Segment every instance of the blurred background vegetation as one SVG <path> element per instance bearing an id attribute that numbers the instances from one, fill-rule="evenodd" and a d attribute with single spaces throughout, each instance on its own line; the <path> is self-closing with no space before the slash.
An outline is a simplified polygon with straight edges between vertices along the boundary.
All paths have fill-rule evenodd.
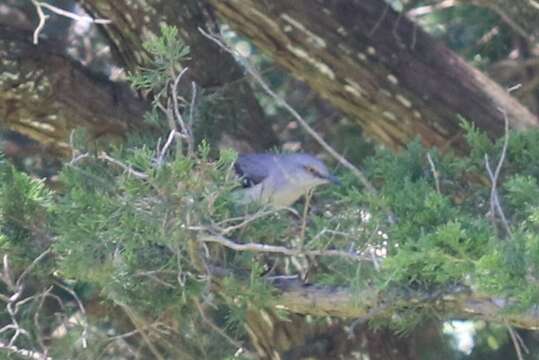
<path id="1" fill-rule="evenodd" d="M 0 114 L 0 249 L 4 260 L 0 288 L 6 307 L 0 311 L 0 358 L 109 359 L 222 359 L 263 357 L 261 349 L 279 345 L 280 358 L 437 359 L 539 359 L 539 334 L 527 325 L 520 330 L 513 316 L 537 307 L 539 266 L 539 131 L 512 132 L 505 147 L 503 138 L 494 140 L 466 119 L 459 121 L 469 150 L 467 156 L 424 146 L 419 138 L 397 153 L 364 133 L 356 122 L 282 67 L 224 21 L 218 25 L 225 41 L 254 65 L 273 91 L 286 100 L 325 141 L 364 172 L 378 190 L 378 196 L 369 193 L 357 179 L 326 153 L 293 116 L 239 67 L 237 79 L 221 83 L 196 81 L 197 65 L 197 51 L 181 23 L 166 28 L 150 41 L 128 38 L 150 54 L 136 68 L 123 61 L 109 39 L 97 26 L 51 14 L 40 36 L 41 43 L 62 53 L 102 81 L 114 82 L 113 104 L 123 104 L 124 91 L 144 104 L 140 118 L 119 131 L 111 128 L 65 128 L 61 147 L 38 141 L 29 131 L 8 126 L 8 110 Z M 539 110 L 539 45 L 532 33 L 527 39 L 518 28 L 482 1 L 408 1 L 386 3 L 502 86 L 535 115 Z M 286 212 L 276 212 L 245 225 L 229 195 L 237 185 L 231 169 L 237 153 L 266 150 L 316 153 L 342 177 L 344 187 L 320 189 L 314 196 L 305 229 L 301 219 L 305 202 L 294 205 L 300 219 Z M 280 293 L 266 279 L 297 276 L 310 285 L 349 287 L 353 292 L 370 287 L 380 299 L 380 311 L 363 319 L 333 316 L 301 315 L 273 309 Z M 339 249 L 379 258 L 380 265 L 328 257 L 287 256 L 234 251 L 214 244 L 196 245 L 201 227 L 221 230 L 238 225 L 225 234 L 232 239 L 309 250 Z M 504 296 L 514 301 L 493 319 L 467 318 L 441 300 L 444 295 L 461 296 L 461 286 L 488 296 Z M 181 114 L 194 128 L 195 154 L 189 154 L 174 143 L 167 151 L 161 150 L 172 128 L 164 108 L 171 104 L 170 83 L 187 66 L 189 70 L 179 89 Z M 30 37 L 38 22 L 35 4 L 30 1 L 4 0 L 0 5 L 0 29 L 15 29 Z M 263 115 L 260 138 L 249 141 L 250 130 L 227 107 L 243 85 L 254 98 Z M 492 188 L 484 166 L 487 153 L 494 168 L 502 153 L 506 155 L 498 185 L 510 232 L 491 210 Z M 97 9 L 93 16 L 100 16 L 102 9 L 91 1 L 51 0 L 46 3 L 82 15 Z M 6 69 L 0 79 L 4 85 L 10 80 Z M 387 222 L 389 208 L 398 223 Z M 37 352 L 33 354 L 14 351 L 14 347 Z M 261 329 L 266 321 L 273 332 Z M 303 335 L 299 341 L 289 329 Z M 436 176 L 426 154 L 436 166 Z M 39 123 L 40 114 L 30 116 Z"/>

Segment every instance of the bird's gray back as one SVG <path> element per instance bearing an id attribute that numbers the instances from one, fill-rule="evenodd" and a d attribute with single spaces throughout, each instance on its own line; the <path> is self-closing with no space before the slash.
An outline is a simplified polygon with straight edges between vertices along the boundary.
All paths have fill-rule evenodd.
<path id="1" fill-rule="evenodd" d="M 272 160 L 272 154 L 246 154 L 239 156 L 234 165 L 235 172 L 239 177 L 243 179 L 243 183 L 244 187 L 249 187 L 260 183 L 269 176 L 269 164 Z"/>

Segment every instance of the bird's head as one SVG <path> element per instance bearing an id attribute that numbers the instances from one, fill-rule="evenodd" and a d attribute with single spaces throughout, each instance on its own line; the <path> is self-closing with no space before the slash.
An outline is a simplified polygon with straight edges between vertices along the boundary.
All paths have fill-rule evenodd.
<path id="1" fill-rule="evenodd" d="M 340 184 L 339 178 L 331 174 L 324 163 L 313 155 L 305 154 L 290 154 L 284 156 L 288 157 L 288 164 L 290 164 L 290 168 L 289 170 L 295 181 L 299 182 L 306 188 L 311 188 L 323 184 L 329 183 Z"/>

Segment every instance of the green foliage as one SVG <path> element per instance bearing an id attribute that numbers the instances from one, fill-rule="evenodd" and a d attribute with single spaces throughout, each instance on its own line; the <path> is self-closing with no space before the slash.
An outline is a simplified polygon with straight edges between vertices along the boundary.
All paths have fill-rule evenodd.
<path id="1" fill-rule="evenodd" d="M 197 304 L 211 304 L 220 310 L 215 321 L 231 335 L 242 338 L 247 311 L 270 306 L 277 295 L 266 280 L 266 275 L 293 275 L 308 269 L 310 280 L 316 283 L 347 286 L 358 291 L 369 285 L 383 296 L 393 316 L 382 313 L 377 321 L 388 322 L 403 335 L 427 319 L 445 317 L 435 305 L 437 298 L 462 286 L 469 286 L 484 292 L 512 299 L 514 307 L 509 311 L 520 311 L 539 301 L 538 287 L 529 285 L 539 278 L 539 187 L 535 175 L 536 163 L 525 160 L 535 153 L 535 132 L 513 134 L 510 138 L 507 155 L 497 188 L 512 234 L 504 234 L 504 227 L 487 215 L 490 210 L 490 185 L 472 180 L 484 176 L 484 151 L 489 151 L 490 158 L 498 159 L 502 141 L 491 143 L 472 127 L 467 127 L 472 157 L 460 158 L 425 149 L 416 141 L 397 155 L 381 149 L 365 163 L 365 171 L 380 192 L 376 196 L 363 192 L 350 174 L 342 174 L 343 187 L 323 187 L 313 198 L 316 208 L 304 221 L 281 211 L 261 216 L 243 225 L 248 212 L 267 211 L 256 207 L 238 208 L 231 195 L 238 185 L 231 172 L 237 154 L 224 150 L 217 159 L 212 159 L 210 146 L 203 140 L 193 157 L 172 151 L 161 164 L 157 160 L 160 155 L 153 143 L 110 150 L 115 162 L 89 155 L 77 164 L 65 167 L 60 175 L 61 190 L 53 195 L 43 183 L 17 171 L 8 164 L 2 163 L 1 209 L 2 247 L 14 257 L 27 258 L 38 255 L 36 228 L 53 235 L 54 271 L 57 277 L 78 285 L 86 301 L 95 296 L 149 319 L 156 319 L 166 313 L 190 329 L 186 334 L 201 336 Z M 340 250 L 359 254 L 384 253 L 377 270 L 368 262 L 355 262 L 336 257 L 291 257 L 278 254 L 235 251 L 217 244 L 200 245 L 197 238 L 206 232 L 218 233 L 224 229 L 228 239 L 241 243 L 250 242 L 311 250 Z M 230 347 L 206 332 L 198 344 L 208 344 L 203 349 L 190 342 L 187 335 L 183 338 L 192 354 L 213 353 L 211 343 Z M 209 267 L 224 268 L 226 273 L 215 290 Z M 437 173 L 435 178 L 426 154 L 431 157 Z M 303 204 L 296 204 L 297 213 L 303 214 Z M 396 223 L 388 223 L 388 208 Z M 30 247 L 35 252 L 21 251 Z M 168 349 L 167 341 L 160 346 Z M 75 338 L 81 333 L 69 333 Z"/>
<path id="2" fill-rule="evenodd" d="M 497 13 L 487 7 L 475 6 L 471 4 L 461 4 L 439 11 L 435 11 L 425 16 L 419 18 L 421 25 L 436 38 L 441 39 L 449 47 L 477 65 L 483 66 L 502 59 L 508 55 L 512 48 L 511 32 L 506 27 Z"/>
<path id="3" fill-rule="evenodd" d="M 141 68 L 139 74 L 130 74 L 129 79 L 134 88 L 140 90 L 151 90 L 158 93 L 163 90 L 174 75 L 181 70 L 181 63 L 188 59 L 189 49 L 179 38 L 177 28 L 172 26 L 164 25 L 161 28 L 161 35 L 143 44 L 144 49 L 153 57 L 152 66 Z"/>
<path id="4" fill-rule="evenodd" d="M 417 140 L 397 155 L 382 148 L 365 161 L 364 171 L 379 191 L 376 195 L 365 192 L 350 173 L 342 173 L 343 187 L 324 187 L 314 194 L 312 211 L 304 213 L 303 203 L 295 204 L 296 216 L 284 210 L 270 212 L 258 205 L 241 207 L 233 201 L 238 184 L 232 172 L 236 154 L 229 150 L 218 152 L 203 138 L 194 154 L 184 154 L 175 142 L 166 152 L 151 139 L 131 136 L 126 146 L 107 149 L 108 158 L 88 151 L 80 161 L 66 164 L 59 176 L 60 189 L 52 193 L 43 182 L 16 170 L 0 158 L 0 247 L 20 269 L 50 246 L 54 255 L 53 264 L 38 263 L 35 270 L 50 282 L 59 281 L 75 286 L 84 303 L 102 303 L 106 313 L 94 327 L 93 347 L 86 349 L 73 344 L 83 335 L 80 328 L 68 331 L 66 336 L 51 344 L 55 355 L 68 346 L 71 357 L 96 358 L 111 340 L 106 334 L 128 332 L 118 313 L 123 314 L 138 331 L 159 334 L 156 347 L 170 358 L 221 358 L 234 354 L 234 346 L 208 329 L 207 314 L 215 312 L 215 325 L 243 341 L 247 311 L 271 306 L 279 295 L 271 285 L 270 278 L 300 275 L 315 283 L 345 286 L 359 292 L 368 285 L 389 305 L 380 318 L 403 334 L 429 319 L 445 317 L 436 306 L 437 298 L 462 286 L 511 299 L 517 312 L 539 302 L 539 280 L 539 164 L 539 131 L 511 134 L 497 190 L 510 227 L 510 234 L 491 211 L 491 189 L 484 166 L 486 153 L 493 162 L 499 160 L 503 141 L 494 142 L 467 122 L 462 122 L 471 153 L 463 158 L 424 148 Z M 163 27 L 162 36 L 144 45 L 156 62 L 130 78 L 137 89 L 155 92 L 155 110 L 146 117 L 149 122 L 164 123 L 157 104 L 169 95 L 170 87 L 188 53 L 174 28 Z M 239 244 L 254 243 L 308 251 L 335 250 L 363 258 L 359 261 L 337 256 L 290 256 L 272 252 L 235 250 L 217 243 L 202 242 L 202 236 L 223 236 Z M 39 303 L 32 303 L 26 321 L 31 321 Z M 75 144 L 84 143 L 84 134 L 75 134 Z M 77 309 L 61 309 L 68 317 Z M 168 330 L 153 329 L 157 322 Z M 189 104 L 179 110 L 190 113 Z M 368 260 L 377 255 L 376 266 Z M 4 313 L 0 314 L 2 320 L 10 318 Z"/>
<path id="5" fill-rule="evenodd" d="M 48 242 L 48 210 L 52 203 L 52 194 L 42 180 L 35 179 L 24 173 L 20 172 L 0 158 L 0 250 L 14 254 L 17 261 L 24 260 L 28 261 L 34 258 L 45 249 Z"/>

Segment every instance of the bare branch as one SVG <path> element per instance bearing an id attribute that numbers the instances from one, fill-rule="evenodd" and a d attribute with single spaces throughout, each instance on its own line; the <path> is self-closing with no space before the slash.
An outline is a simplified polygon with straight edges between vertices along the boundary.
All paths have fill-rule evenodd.
<path id="1" fill-rule="evenodd" d="M 142 319 L 141 321 L 139 317 L 134 310 L 133 310 L 127 305 L 123 303 L 116 301 L 116 302 L 123 310 L 140 334 L 142 338 L 156 359 L 160 360 L 164 360 L 163 356 L 152 342 L 145 329 L 149 327 L 144 325 Z"/>
<path id="2" fill-rule="evenodd" d="M 224 246 L 237 251 L 244 251 L 268 253 L 276 253 L 289 256 L 318 256 L 339 257 L 354 261 L 371 261 L 370 258 L 355 253 L 338 250 L 313 250 L 291 249 L 283 246 L 279 246 L 255 243 L 247 243 L 243 244 L 232 241 L 223 236 L 219 235 L 201 234 L 198 239 L 200 242 L 218 243 Z"/>
<path id="3" fill-rule="evenodd" d="M 38 15 L 39 21 L 38 25 L 34 31 L 33 38 L 33 43 L 38 44 L 40 34 L 49 16 L 44 14 L 43 8 L 45 8 L 56 14 L 72 19 L 76 21 L 92 23 L 99 24 L 108 24 L 112 22 L 107 19 L 95 19 L 89 16 L 85 15 L 79 15 L 62 9 L 44 2 L 35 0 L 32 0 L 32 3 L 35 7 Z"/>
<path id="4" fill-rule="evenodd" d="M 171 130 L 168 137 L 166 142 L 161 150 L 160 150 L 157 161 L 157 166 L 159 167 L 162 165 L 164 158 L 165 155 L 172 142 L 175 137 L 181 137 L 181 134 L 175 129 L 171 129 Z"/>
<path id="5" fill-rule="evenodd" d="M 47 356 L 48 351 L 41 334 L 41 327 L 39 319 L 40 313 L 44 303 L 45 299 L 47 298 L 54 287 L 50 286 L 49 288 L 42 293 L 38 295 L 40 299 L 38 306 L 34 314 L 33 320 L 35 328 L 35 334 L 38 343 L 41 348 L 42 352 Z"/>
<path id="6" fill-rule="evenodd" d="M 186 66 L 175 79 L 171 87 L 173 106 L 173 110 L 176 121 L 179 123 L 183 137 L 186 139 L 188 148 L 188 156 L 192 156 L 194 151 L 194 141 L 191 128 L 190 127 L 190 120 L 188 124 L 184 120 L 179 108 L 178 99 L 178 86 L 180 81 L 182 77 L 188 69 Z M 193 90 L 192 99 L 192 104 L 196 95 L 196 90 Z"/>
<path id="7" fill-rule="evenodd" d="M 24 349 L 19 348 L 13 345 L 9 345 L 1 341 L 0 342 L 0 350 L 2 350 L 19 355 L 24 358 L 35 360 L 52 360 L 52 358 L 48 356 L 44 353 L 40 353 L 35 351 Z"/>
<path id="8" fill-rule="evenodd" d="M 307 223 L 307 217 L 311 199 L 312 198 L 313 190 L 311 189 L 305 193 L 305 200 L 302 218 L 301 220 L 300 239 L 300 249 L 303 249 L 306 229 Z"/>
<path id="9" fill-rule="evenodd" d="M 255 358 L 254 354 L 247 350 L 243 344 L 234 339 L 229 336 L 207 316 L 202 305 L 199 301 L 195 299 L 194 302 L 200 314 L 203 321 L 213 330 L 221 336 L 240 351 L 242 355 L 251 358 Z"/>
<path id="10" fill-rule="evenodd" d="M 509 224 L 501 206 L 497 190 L 497 184 L 501 169 L 506 156 L 509 139 L 509 122 L 506 113 L 503 109 L 498 109 L 504 115 L 505 125 L 504 141 L 502 151 L 498 163 L 494 172 L 491 170 L 488 154 L 485 154 L 485 164 L 491 183 L 490 206 L 490 212 L 493 219 L 495 219 L 496 213 L 499 216 L 505 231 L 510 238 L 512 237 L 512 233 Z"/>
<path id="11" fill-rule="evenodd" d="M 235 225 L 232 225 L 222 229 L 219 231 L 221 235 L 226 235 L 236 230 L 243 228 L 252 222 L 263 217 L 273 214 L 284 209 L 280 208 L 271 208 L 269 210 L 265 207 L 258 211 L 246 217 L 243 217 L 243 221 Z"/>
<path id="12" fill-rule="evenodd" d="M 69 293 L 75 300 L 83 317 L 83 319 L 81 322 L 82 328 L 83 326 L 83 331 L 81 335 L 82 337 L 82 346 L 83 348 L 87 348 L 88 331 L 88 324 L 86 318 L 86 311 L 84 306 L 82 302 L 78 296 L 75 291 L 64 285 L 59 282 L 55 282 L 55 285 L 61 288 Z"/>
<path id="13" fill-rule="evenodd" d="M 521 343 L 522 339 L 518 340 L 516 331 L 512 328 L 513 327 L 506 322 L 505 323 L 506 327 L 509 333 L 517 355 L 518 359 L 519 360 L 524 360 L 523 354 L 522 352 L 523 348 L 521 347 Z M 528 352 L 527 348 L 524 348 L 527 353 L 529 353 Z"/>
<path id="14" fill-rule="evenodd" d="M 50 249 L 47 249 L 33 260 L 24 270 L 15 282 L 13 280 L 14 277 L 11 270 L 9 263 L 8 255 L 6 253 L 3 258 L 3 270 L 0 279 L 5 283 L 7 287 L 12 293 L 11 295 L 2 295 L 0 298 L 6 302 L 6 306 L 5 307 L 11 321 L 11 323 L 2 327 L 0 333 L 10 331 L 14 332 L 5 348 L 14 348 L 17 340 L 21 334 L 29 338 L 29 332 L 20 326 L 17 318 L 17 314 L 23 305 L 39 297 L 38 295 L 29 296 L 23 299 L 20 298 L 23 294 L 24 286 L 23 282 L 26 277 L 32 270 L 40 260 L 50 253 Z"/>
<path id="15" fill-rule="evenodd" d="M 432 5 L 420 6 L 415 8 L 407 12 L 406 15 L 411 18 L 421 17 L 429 14 L 435 11 L 445 9 L 456 6 L 460 2 L 456 0 L 445 0 L 443 1 Z"/>
<path id="16" fill-rule="evenodd" d="M 49 247 L 48 249 L 43 252 L 37 257 L 33 260 L 31 264 L 27 267 L 19 277 L 16 283 L 16 287 L 18 288 L 18 287 L 22 286 L 22 282 L 24 279 L 28 274 L 37 264 L 40 261 L 49 254 L 50 254 L 51 250 Z"/>
<path id="17" fill-rule="evenodd" d="M 431 169 L 435 182 L 436 189 L 439 195 L 441 193 L 439 178 L 439 174 L 436 168 L 432 158 L 430 154 L 430 152 L 427 153 L 427 158 L 430 165 Z"/>
<path id="18" fill-rule="evenodd" d="M 106 153 L 105 152 L 101 152 L 98 156 L 99 159 L 108 161 L 120 167 L 130 174 L 133 175 L 138 178 L 143 179 L 148 179 L 149 177 L 147 174 L 134 170 L 131 166 L 123 164 L 122 162 L 111 157 Z"/>
<path id="19" fill-rule="evenodd" d="M 187 134 L 185 123 L 179 109 L 178 96 L 178 89 L 179 83 L 181 79 L 188 69 L 186 66 L 175 78 L 171 86 L 171 98 L 173 105 L 173 112 L 175 119 L 178 123 L 183 134 Z"/>
<path id="20" fill-rule="evenodd" d="M 35 30 L 34 31 L 33 38 L 33 42 L 36 46 L 38 43 L 39 35 L 43 28 L 47 19 L 49 16 L 44 14 L 42 7 L 40 6 L 38 1 L 34 0 L 32 0 L 33 5 L 37 8 L 36 9 L 38 15 L 39 21 L 37 26 Z"/>

